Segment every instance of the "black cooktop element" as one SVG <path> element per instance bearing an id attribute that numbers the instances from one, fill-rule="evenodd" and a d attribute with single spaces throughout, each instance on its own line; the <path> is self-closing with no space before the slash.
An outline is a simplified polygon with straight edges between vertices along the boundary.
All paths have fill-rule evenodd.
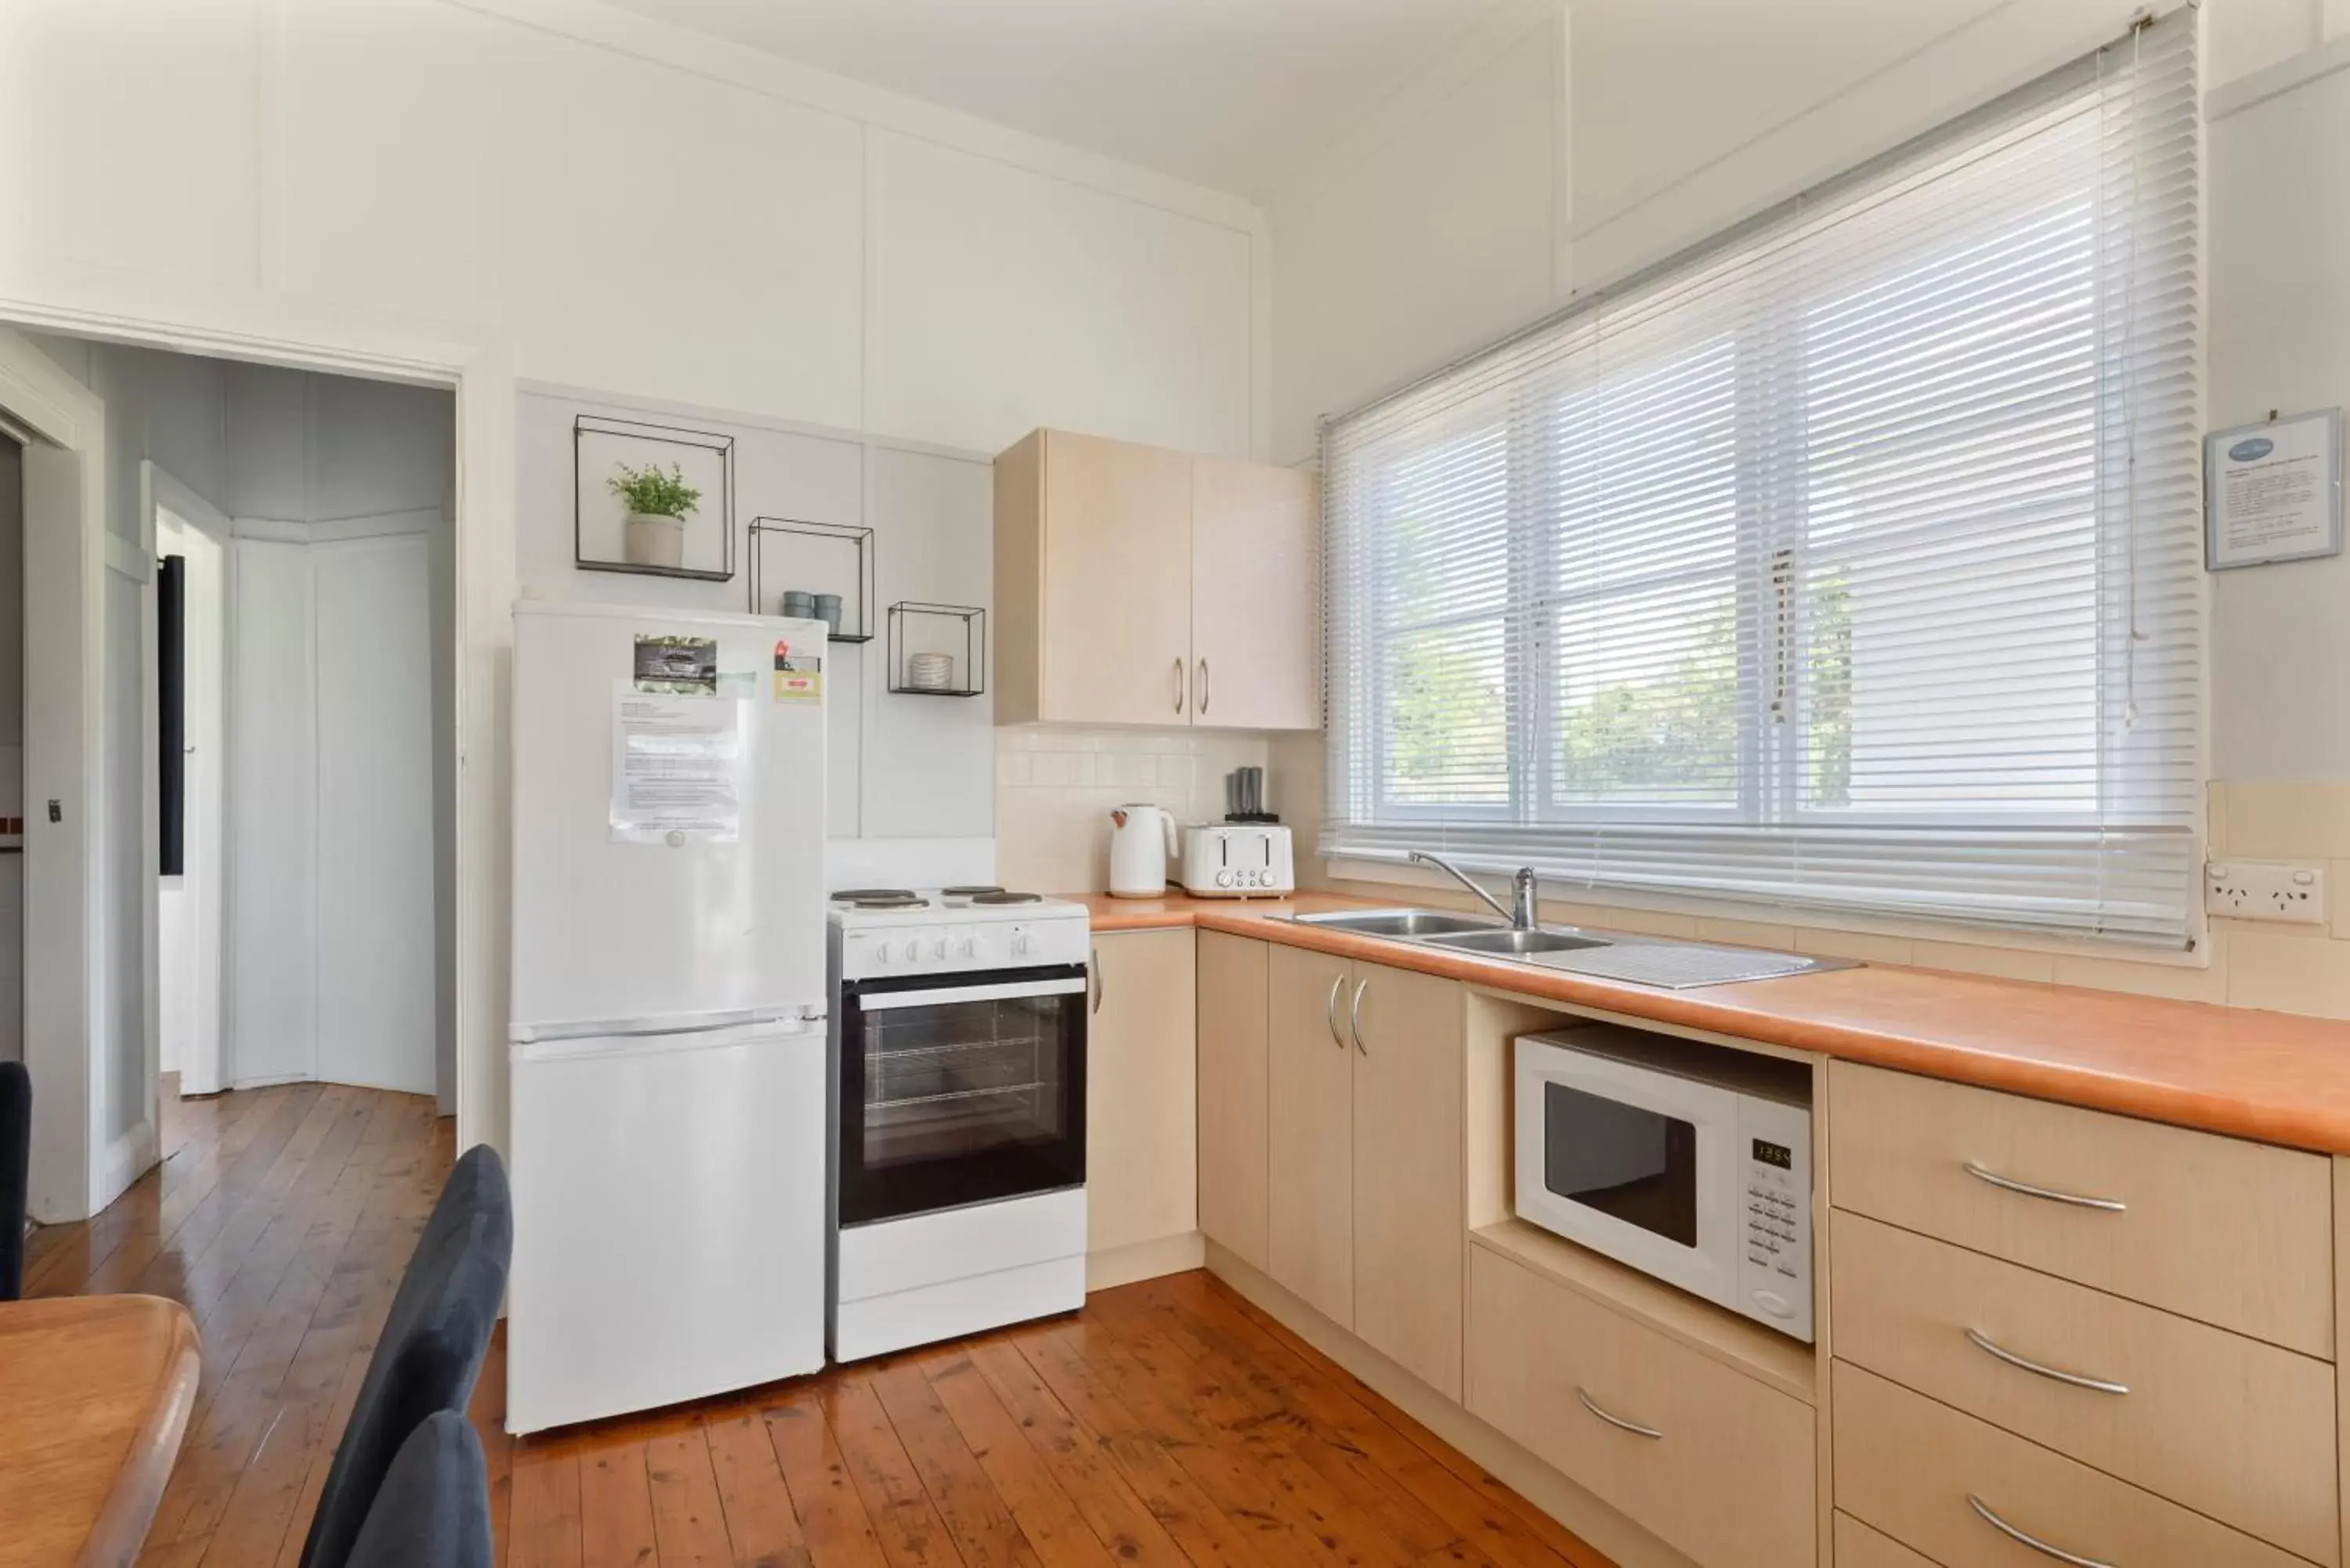
<path id="1" fill-rule="evenodd" d="M 974 895 L 970 901 L 975 905 L 994 906 L 1032 904 L 1042 901 L 1042 896 L 1032 893 L 997 889 L 989 892 Z"/>
<path id="2" fill-rule="evenodd" d="M 1005 890 L 999 885 L 972 885 L 967 886 L 946 887 L 941 890 L 943 897 L 976 898 L 988 895 L 1001 893 Z"/>
<path id="3" fill-rule="evenodd" d="M 833 892 L 830 896 L 835 902 L 861 903 L 871 900 L 883 900 L 897 901 L 915 898 L 914 891 L 907 888 L 854 888 Z"/>

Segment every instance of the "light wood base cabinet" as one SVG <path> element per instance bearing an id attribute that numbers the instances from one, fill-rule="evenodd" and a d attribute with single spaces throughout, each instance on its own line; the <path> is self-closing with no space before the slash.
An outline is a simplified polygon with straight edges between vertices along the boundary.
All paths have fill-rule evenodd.
<path id="1" fill-rule="evenodd" d="M 1482 1246 L 1469 1253 L 1468 1409 L 1676 1548 L 1709 1568 L 1814 1568 L 1816 1546 L 1814 1412 L 1811 1407 L 1754 1381 Z"/>
<path id="2" fill-rule="evenodd" d="M 1461 1397 L 1465 1223 L 1462 1137 L 1462 996 L 1458 984 L 1418 973 L 1357 962 L 1354 967 L 1344 1022 L 1353 1043 L 1353 1332 L 1451 1398 Z"/>
<path id="3" fill-rule="evenodd" d="M 1269 1132 L 1267 1272 L 1278 1282 L 1344 1328 L 1354 1327 L 1353 1053 L 1340 1021 L 1353 967 L 1348 961 L 1299 948 L 1272 943 L 1269 955 L 1268 1031 Z"/>
<path id="4" fill-rule="evenodd" d="M 1268 999 L 1270 943 L 1202 930 L 1197 936 L 1199 1084 L 1199 1220 L 1201 1232 L 1257 1270 L 1268 1272 Z"/>
<path id="5" fill-rule="evenodd" d="M 1104 934 L 1095 939 L 1093 986 L 1087 1057 L 1087 1230 L 1089 1252 L 1101 1253 L 1197 1230 L 1197 1023 L 1193 937 L 1188 929 Z"/>
<path id="6" fill-rule="evenodd" d="M 2319 1360 L 1839 1210 L 1833 1214 L 1835 1351 L 1838 1357 L 2325 1565 L 2337 1562 L 2334 1367 Z M 2001 1359 L 1987 1345 L 2054 1372 L 2094 1378 L 2107 1388 L 2085 1387 Z"/>
<path id="7" fill-rule="evenodd" d="M 1835 1506 L 1948 1568 L 2042 1568 L 2052 1560 L 2113 1563 L 2118 1568 L 2293 1568 L 2299 1559 L 2187 1509 L 1838 1360 L 1833 1366 Z M 2023 1544 L 2007 1531 L 2018 1532 L 2073 1557 Z"/>

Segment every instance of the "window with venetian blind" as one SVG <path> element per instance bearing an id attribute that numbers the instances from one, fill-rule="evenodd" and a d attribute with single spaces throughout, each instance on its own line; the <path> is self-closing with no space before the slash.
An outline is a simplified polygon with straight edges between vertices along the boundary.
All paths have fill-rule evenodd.
<path id="1" fill-rule="evenodd" d="M 1531 862 L 1557 883 L 2174 944 L 2189 934 L 2200 811 L 2198 113 L 2192 14 L 2182 12 L 1598 298 L 1325 428 L 1323 454 L 1330 617 L 1330 792 L 1324 852 L 1376 860 L 1426 847 L 1494 871 Z"/>

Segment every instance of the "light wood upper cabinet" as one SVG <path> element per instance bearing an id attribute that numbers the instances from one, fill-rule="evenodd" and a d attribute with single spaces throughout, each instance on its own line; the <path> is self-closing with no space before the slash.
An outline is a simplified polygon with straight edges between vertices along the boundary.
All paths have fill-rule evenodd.
<path id="1" fill-rule="evenodd" d="M 1315 481 L 1294 472 L 1054 431 L 1037 431 L 999 456 L 994 465 L 994 713 L 999 722 L 1280 729 L 1320 727 L 1319 517 Z"/>
<path id="2" fill-rule="evenodd" d="M 1270 944 L 1268 997 L 1269 1044 L 1268 1273 L 1340 1326 L 1352 1327 L 1354 1294 L 1353 1054 L 1339 1019 L 1353 967 L 1347 961 L 1300 948 Z"/>
<path id="3" fill-rule="evenodd" d="M 1456 1402 L 1461 1397 L 1465 1228 L 1462 1150 L 1463 1002 L 1457 984 L 1415 972 L 1357 962 L 1343 1021 L 1353 1038 L 1353 1156 L 1354 1332 Z"/>
<path id="4" fill-rule="evenodd" d="M 1194 947 L 1191 930 L 1172 929 L 1101 935 L 1095 940 L 1094 1012 L 1088 1027 L 1087 1106 L 1088 1250 L 1094 1253 L 1190 1232 L 1196 1228 L 1198 1142 Z"/>
<path id="5" fill-rule="evenodd" d="M 1321 728 L 1320 533 L 1317 483 L 1313 476 L 1287 469 L 1203 457 L 1193 461 L 1191 589 L 1194 723 L 1257 730 L 1310 730 Z"/>
<path id="6" fill-rule="evenodd" d="M 1269 943 L 1203 929 L 1197 935 L 1199 1158 L 1198 1219 L 1202 1233 L 1258 1270 L 1267 1270 Z"/>

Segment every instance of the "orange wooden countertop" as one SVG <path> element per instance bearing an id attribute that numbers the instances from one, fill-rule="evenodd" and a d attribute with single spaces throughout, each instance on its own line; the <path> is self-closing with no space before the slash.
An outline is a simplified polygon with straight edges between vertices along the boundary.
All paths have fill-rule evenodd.
<path id="1" fill-rule="evenodd" d="M 181 1444 L 199 1379 L 198 1336 L 187 1311 L 177 1303 L 151 1296 L 114 1294 L 0 1303 L 0 1568 L 58 1564 L 129 1568 L 135 1562 Z"/>
<path id="2" fill-rule="evenodd" d="M 1193 925 L 1451 978 L 1541 1000 L 1556 1001 L 2151 1119 L 2325 1152 L 2350 1154 L 2350 1023 L 1881 964 L 1671 992 L 1294 923 L 1277 916 L 1377 905 L 1359 898 L 1308 892 L 1285 900 L 1201 899 L 1178 894 L 1149 900 L 1074 895 L 1090 907 L 1097 932 Z M 2331 944 L 2312 942 L 2313 962 L 2332 958 Z"/>

